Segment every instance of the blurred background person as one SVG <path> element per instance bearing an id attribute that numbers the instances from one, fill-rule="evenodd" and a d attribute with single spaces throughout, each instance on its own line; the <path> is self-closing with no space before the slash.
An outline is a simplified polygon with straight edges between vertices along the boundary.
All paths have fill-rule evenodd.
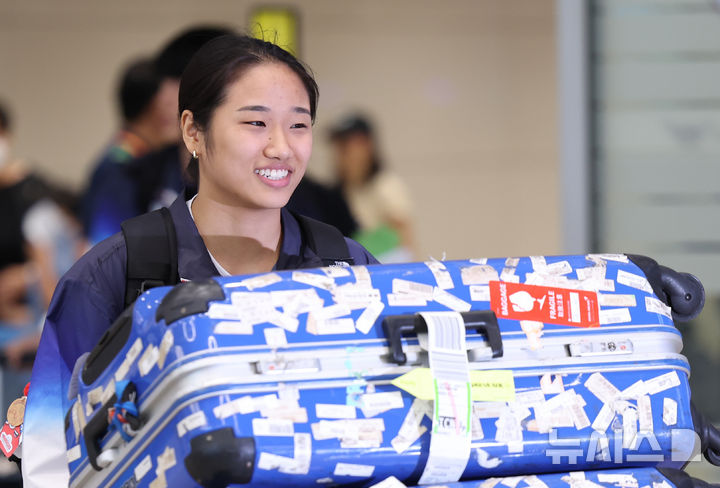
<path id="1" fill-rule="evenodd" d="M 330 138 L 333 148 L 333 159 L 337 173 L 339 186 L 349 205 L 351 211 L 360 227 L 353 237 L 364 246 L 383 263 L 413 261 L 415 255 L 411 217 L 412 205 L 406 185 L 398 176 L 384 166 L 379 153 L 377 139 L 369 118 L 361 114 L 350 114 L 337 122 L 330 130 Z"/>
<path id="2" fill-rule="evenodd" d="M 90 242 L 94 244 L 119 231 L 122 221 L 150 210 L 169 205 L 187 184 L 182 175 L 190 157 L 186 150 L 179 145 L 180 137 L 177 107 L 179 80 L 183 70 L 196 51 L 208 40 L 232 31 L 221 27 L 192 27 L 173 37 L 154 58 L 134 60 L 124 71 L 118 88 L 118 97 L 124 125 L 95 166 L 84 199 L 84 225 Z"/>
<path id="3" fill-rule="evenodd" d="M 176 110 L 173 110 L 173 97 L 177 93 L 175 84 L 168 80 L 163 80 L 156 69 L 154 60 L 143 58 L 132 62 L 123 70 L 117 92 L 123 122 L 121 128 L 95 164 L 83 204 L 83 216 L 85 231 L 93 245 L 118 231 L 120 222 L 145 211 L 139 206 L 138 189 L 131 166 L 133 161 L 153 150 L 160 149 L 176 141 L 179 133 Z"/>
<path id="4" fill-rule="evenodd" d="M 159 150 L 152 151 L 134 161 L 131 167 L 132 175 L 138 186 L 138 205 L 142 213 L 165 206 L 170 206 L 180 192 L 189 186 L 187 193 L 194 194 L 196 190 L 183 173 L 190 160 L 190 155 L 182 143 L 178 129 L 172 142 Z M 168 112 L 172 109 L 175 127 L 179 129 L 178 110 L 178 94 L 181 75 L 192 57 L 206 42 L 218 36 L 235 33 L 232 29 L 217 25 L 201 25 L 186 28 L 174 36 L 160 49 L 155 58 L 155 66 L 164 83 L 168 83 L 173 89 L 172 96 L 167 99 Z"/>
<path id="5" fill-rule="evenodd" d="M 350 237 L 354 235 L 358 229 L 358 225 L 351 212 L 348 204 L 339 188 L 331 187 L 313 179 L 306 174 L 301 181 L 288 202 L 287 207 L 294 212 L 319 220 L 332 225 L 339 229 L 345 236 Z"/>
<path id="6" fill-rule="evenodd" d="M 50 183 L 30 169 L 22 159 L 14 155 L 12 149 L 12 123 L 8 109 L 0 104 L 0 213 L 3 217 L 0 246 L 0 410 L 4 413 L 11 402 L 22 394 L 23 388 L 29 380 L 34 353 L 37 347 L 44 315 L 58 279 L 86 249 L 79 221 L 76 217 L 77 199 L 70 191 Z M 0 481 L 18 476 L 15 464 L 4 465 L 0 466 Z"/>

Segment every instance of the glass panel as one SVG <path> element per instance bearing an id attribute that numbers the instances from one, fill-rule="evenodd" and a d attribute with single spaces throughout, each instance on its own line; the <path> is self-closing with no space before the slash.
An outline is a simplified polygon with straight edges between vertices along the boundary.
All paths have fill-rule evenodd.
<path id="1" fill-rule="evenodd" d="M 716 424 L 720 423 L 720 258 L 720 2 L 709 0 L 595 0 L 590 3 L 592 110 L 593 167 L 595 196 L 594 241 L 601 252 L 629 252 L 649 255 L 665 266 L 693 273 L 704 283 L 707 293 L 706 307 L 700 317 L 688 324 L 679 324 L 693 372 L 690 381 L 695 403 Z M 716 483 L 720 478 L 716 470 L 705 470 L 692 466 L 692 472 Z"/>

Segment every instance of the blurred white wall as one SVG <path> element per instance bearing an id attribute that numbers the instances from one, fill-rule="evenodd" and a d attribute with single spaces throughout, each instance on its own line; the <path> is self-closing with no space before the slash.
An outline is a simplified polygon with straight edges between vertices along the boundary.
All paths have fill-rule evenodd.
<path id="1" fill-rule="evenodd" d="M 416 235 L 422 255 L 449 258 L 557 253 L 561 251 L 556 86 L 555 13 L 553 0 L 348 1 L 324 0 L 302 1 L 286 1 L 300 12 L 301 57 L 313 68 L 320 86 L 320 103 L 311 173 L 322 179 L 331 178 L 325 136 L 327 125 L 347 109 L 360 108 L 376 118 L 386 162 L 408 182 L 415 201 Z M 244 30 L 251 9 L 263 3 L 238 0 L 170 0 L 107 2 L 83 0 L 17 2 L 0 0 L 0 96 L 15 109 L 17 149 L 50 175 L 79 188 L 86 178 L 90 164 L 115 129 L 114 88 L 120 65 L 137 55 L 150 53 L 181 28 L 200 23 L 224 23 Z"/>

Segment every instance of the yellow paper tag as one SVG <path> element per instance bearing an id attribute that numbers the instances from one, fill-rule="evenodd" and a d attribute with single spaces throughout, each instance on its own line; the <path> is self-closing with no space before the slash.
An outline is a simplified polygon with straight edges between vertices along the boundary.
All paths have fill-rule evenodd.
<path id="1" fill-rule="evenodd" d="M 406 391 L 418 399 L 427 400 L 434 400 L 435 396 L 433 378 L 430 368 L 416 368 L 401 376 L 391 381 L 391 384 Z"/>
<path id="2" fill-rule="evenodd" d="M 511 370 L 474 370 L 470 372 L 472 401 L 515 401 L 515 389 L 513 373 Z M 429 368 L 417 368 L 391 381 L 393 385 L 404 390 L 419 399 L 434 400 L 434 385 L 432 373 Z"/>
<path id="3" fill-rule="evenodd" d="M 472 401 L 505 401 L 509 402 L 515 400 L 515 390 L 513 370 L 478 370 L 470 372 Z"/>

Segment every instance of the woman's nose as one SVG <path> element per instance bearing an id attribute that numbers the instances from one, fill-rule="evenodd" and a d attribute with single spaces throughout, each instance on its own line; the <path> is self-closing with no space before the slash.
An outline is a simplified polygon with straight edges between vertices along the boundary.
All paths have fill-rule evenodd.
<path id="1" fill-rule="evenodd" d="M 271 133 L 266 144 L 264 152 L 265 156 L 269 158 L 284 160 L 289 158 L 291 154 L 291 150 L 286 136 L 282 130 L 278 129 Z"/>

